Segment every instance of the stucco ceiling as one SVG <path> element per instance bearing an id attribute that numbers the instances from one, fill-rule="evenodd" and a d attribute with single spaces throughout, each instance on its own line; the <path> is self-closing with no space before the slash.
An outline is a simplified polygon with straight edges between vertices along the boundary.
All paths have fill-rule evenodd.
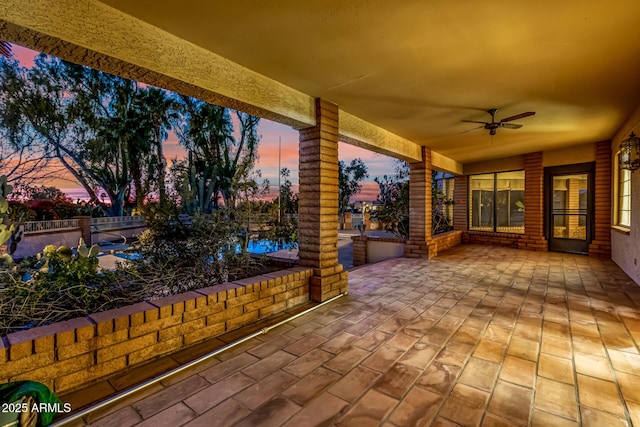
<path id="1" fill-rule="evenodd" d="M 483 2 L 470 0 L 363 1 L 329 0 L 312 2 L 299 0 L 249 1 L 102 0 L 106 4 L 309 95 L 336 102 L 341 109 L 460 162 L 469 162 L 609 139 L 640 102 L 640 2 L 636 0 L 502 1 Z M 499 129 L 493 139 L 485 129 L 464 132 L 476 126 L 460 120 L 489 120 L 488 108 L 498 108 L 497 119 L 532 110 L 537 115 L 513 122 L 524 125 L 520 130 Z"/>

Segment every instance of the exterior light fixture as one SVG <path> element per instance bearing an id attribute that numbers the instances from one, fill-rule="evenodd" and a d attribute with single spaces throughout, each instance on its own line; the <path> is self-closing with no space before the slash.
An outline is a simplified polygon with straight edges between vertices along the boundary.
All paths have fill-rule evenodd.
<path id="1" fill-rule="evenodd" d="M 629 137 L 621 142 L 619 157 L 619 165 L 621 169 L 631 170 L 632 172 L 640 168 L 640 137 L 636 136 L 632 131 Z"/>

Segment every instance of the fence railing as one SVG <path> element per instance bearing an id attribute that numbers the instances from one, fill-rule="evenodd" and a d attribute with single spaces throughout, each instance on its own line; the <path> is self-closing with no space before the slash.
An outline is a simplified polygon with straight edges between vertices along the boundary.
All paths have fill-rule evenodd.
<path id="1" fill-rule="evenodd" d="M 125 216 L 121 217 L 114 217 L 92 218 L 91 221 L 91 225 L 98 229 L 107 229 L 123 227 L 137 226 L 141 226 L 145 225 L 145 221 L 144 217 L 140 216 Z"/>
<path id="2" fill-rule="evenodd" d="M 67 219 L 65 220 L 35 221 L 29 221 L 24 223 L 22 227 L 24 234 L 29 234 L 56 231 L 77 229 L 79 227 L 77 219 Z"/>

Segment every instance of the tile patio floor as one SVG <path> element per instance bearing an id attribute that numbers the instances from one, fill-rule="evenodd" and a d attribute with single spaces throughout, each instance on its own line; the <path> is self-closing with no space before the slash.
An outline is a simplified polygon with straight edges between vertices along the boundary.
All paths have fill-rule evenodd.
<path id="1" fill-rule="evenodd" d="M 611 262 L 581 256 L 553 253 L 539 253 L 486 246 L 464 245 L 444 253 L 434 260 L 394 259 L 350 271 L 348 295 L 221 354 L 207 362 L 98 413 L 86 417 L 90 426 L 297 426 L 401 426 L 420 425 L 449 426 L 640 426 L 640 288 Z"/>

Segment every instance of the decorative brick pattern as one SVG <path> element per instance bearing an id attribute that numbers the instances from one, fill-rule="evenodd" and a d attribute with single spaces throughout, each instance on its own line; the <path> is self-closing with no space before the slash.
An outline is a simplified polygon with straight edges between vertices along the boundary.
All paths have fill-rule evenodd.
<path id="1" fill-rule="evenodd" d="M 347 274 L 338 263 L 337 241 L 338 235 L 338 106 L 323 99 L 316 99 L 316 126 L 300 130 L 299 159 L 299 179 L 300 183 L 299 200 L 299 265 L 314 268 L 314 276 L 310 282 L 310 296 L 312 300 L 321 302 L 347 291 Z"/>
<path id="2" fill-rule="evenodd" d="M 595 188 L 595 228 L 594 239 L 589 247 L 589 255 L 592 256 L 607 259 L 611 257 L 611 203 L 612 155 L 610 141 L 604 141 L 596 144 Z"/>
<path id="3" fill-rule="evenodd" d="M 542 251 L 548 251 L 548 244 L 544 236 L 544 178 L 543 155 L 542 151 L 541 152 L 529 153 L 524 155 L 525 171 L 525 234 L 517 237 L 517 248 L 524 249 Z"/>
<path id="4" fill-rule="evenodd" d="M 29 379 L 42 382 L 57 393 L 76 389 L 118 372 L 236 329 L 255 321 L 309 301 L 309 284 L 313 269 L 296 267 L 290 269 L 154 300 L 49 325 L 18 332 L 0 338 L 0 383 Z"/>
<path id="5" fill-rule="evenodd" d="M 406 257 L 415 258 L 428 258 L 429 254 L 428 249 L 428 243 L 431 238 L 432 221 L 431 202 L 431 174 L 432 170 L 431 161 L 431 150 L 426 147 L 422 147 L 422 161 L 410 163 L 410 184 L 409 207 L 409 239 L 406 244 L 404 252 Z"/>

